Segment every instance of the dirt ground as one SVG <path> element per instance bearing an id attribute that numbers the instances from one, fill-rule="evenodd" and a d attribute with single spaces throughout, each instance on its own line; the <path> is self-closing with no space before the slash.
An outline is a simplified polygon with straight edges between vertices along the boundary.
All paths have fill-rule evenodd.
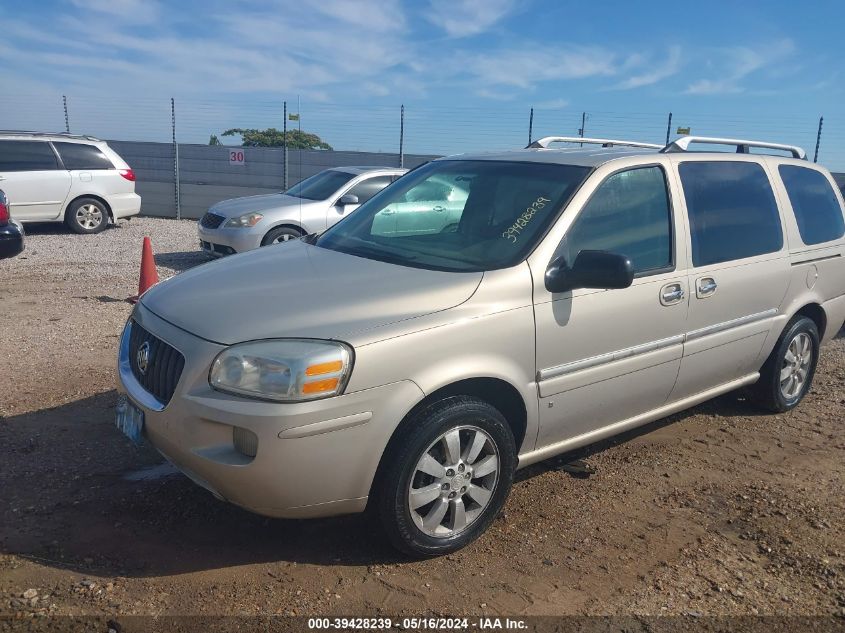
<path id="1" fill-rule="evenodd" d="M 421 562 L 405 560 L 379 541 L 364 516 L 306 521 L 270 520 L 218 501 L 168 466 L 151 447 L 133 447 L 113 425 L 117 337 L 131 306 L 116 300 L 134 293 L 142 235 L 151 234 L 161 274 L 172 274 L 206 259 L 195 251 L 194 223 L 136 219 L 96 236 L 74 236 L 49 228 L 32 228 L 25 257 L 0 263 L 0 378 L 4 386 L 0 406 L 0 614 L 24 617 L 34 614 L 345 614 L 349 615 L 494 614 L 685 614 L 689 615 L 814 614 L 845 617 L 845 339 L 842 332 L 823 351 L 813 390 L 798 409 L 786 415 L 762 415 L 740 397 L 731 394 L 580 453 L 597 472 L 586 479 L 558 470 L 572 455 L 520 471 L 505 511 L 483 538 L 457 554 Z"/>

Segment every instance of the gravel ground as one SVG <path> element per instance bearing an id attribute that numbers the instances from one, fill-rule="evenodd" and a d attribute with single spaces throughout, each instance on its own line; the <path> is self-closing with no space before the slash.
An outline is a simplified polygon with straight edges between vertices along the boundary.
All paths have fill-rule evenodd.
<path id="1" fill-rule="evenodd" d="M 823 352 L 814 388 L 799 408 L 786 415 L 762 415 L 736 395 L 726 396 L 580 453 L 597 472 L 579 479 L 559 469 L 562 460 L 552 460 L 521 472 L 504 513 L 483 538 L 455 555 L 414 563 L 397 556 L 378 539 L 363 516 L 311 521 L 270 520 L 220 502 L 166 465 L 150 447 L 134 448 L 113 426 L 114 364 L 118 335 L 131 307 L 120 300 L 136 292 L 142 236 L 150 234 L 162 278 L 208 260 L 197 251 L 194 222 L 137 218 L 95 236 L 73 236 L 53 227 L 31 227 L 25 255 L 0 263 L 0 375 L 8 386 L 0 403 L 0 615 L 87 614 L 118 618 L 130 614 L 550 614 L 822 615 L 845 618 L 845 442 L 842 431 L 845 396 L 845 341 L 841 333 Z"/>

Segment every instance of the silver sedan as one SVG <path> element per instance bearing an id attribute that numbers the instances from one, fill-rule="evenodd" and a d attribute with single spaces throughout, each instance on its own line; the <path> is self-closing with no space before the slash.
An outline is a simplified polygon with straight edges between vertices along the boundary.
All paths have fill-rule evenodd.
<path id="1" fill-rule="evenodd" d="M 201 248 L 210 254 L 218 256 L 248 251 L 262 246 L 297 238 L 303 235 L 323 231 L 353 211 L 408 170 L 397 168 L 368 167 L 339 167 L 326 170 L 302 181 L 285 192 L 237 198 L 219 202 L 212 206 L 197 224 Z"/>

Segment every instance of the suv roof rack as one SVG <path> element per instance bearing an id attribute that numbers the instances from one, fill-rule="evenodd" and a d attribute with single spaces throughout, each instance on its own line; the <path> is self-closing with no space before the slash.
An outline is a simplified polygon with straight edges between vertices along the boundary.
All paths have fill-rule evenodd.
<path id="1" fill-rule="evenodd" d="M 98 142 L 102 139 L 88 135 L 73 134 L 68 132 L 45 132 L 21 130 L 0 130 L 0 135 L 7 135 L 36 136 L 61 137 L 73 139 L 78 139 Z"/>
<path id="2" fill-rule="evenodd" d="M 622 146 L 627 147 L 633 147 L 653 149 L 663 149 L 663 145 L 635 141 L 595 138 L 552 136 L 548 136 L 539 139 L 530 143 L 526 148 L 548 148 L 549 144 L 556 142 L 582 143 L 600 145 L 604 147 Z"/>
<path id="3" fill-rule="evenodd" d="M 794 158 L 801 159 L 806 159 L 806 153 L 804 149 L 798 146 L 767 142 L 725 138 L 694 136 L 681 136 L 664 147 L 661 151 L 665 153 L 680 152 L 684 152 L 689 151 L 689 144 L 694 143 L 728 145 L 737 147 L 737 153 L 750 153 L 750 148 L 754 147 L 780 150 L 790 152 Z"/>

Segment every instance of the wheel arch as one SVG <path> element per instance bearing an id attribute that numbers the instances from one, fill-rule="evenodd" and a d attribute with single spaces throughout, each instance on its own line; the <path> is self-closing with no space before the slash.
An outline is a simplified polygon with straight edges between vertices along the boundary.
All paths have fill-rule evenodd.
<path id="1" fill-rule="evenodd" d="M 69 211 L 72 205 L 79 200 L 88 198 L 96 200 L 104 205 L 111 221 L 114 222 L 114 216 L 110 205 L 105 198 L 97 194 L 85 193 L 76 196 L 68 202 L 65 208 L 61 219 L 66 219 Z"/>
<path id="2" fill-rule="evenodd" d="M 289 220 L 282 220 L 277 223 L 269 227 L 265 232 L 261 239 L 262 244 L 267 237 L 270 232 L 276 229 L 281 228 L 288 228 L 293 229 L 299 232 L 303 235 L 307 234 L 307 230 L 301 225 L 293 221 Z"/>
<path id="3" fill-rule="evenodd" d="M 395 427 L 379 459 L 378 466 L 370 488 L 370 496 L 372 496 L 372 488 L 378 480 L 378 474 L 385 466 L 385 458 L 401 438 L 408 421 L 421 410 L 433 403 L 454 396 L 473 396 L 483 400 L 500 411 L 505 418 L 513 433 L 518 453 L 524 441 L 527 429 L 528 413 L 526 404 L 519 392 L 512 384 L 503 379 L 488 376 L 461 379 L 442 386 L 426 395 L 412 407 Z"/>
<path id="4" fill-rule="evenodd" d="M 819 303 L 812 302 L 804 305 L 795 312 L 792 318 L 799 315 L 805 316 L 814 322 L 818 330 L 820 342 L 824 337 L 827 326 L 827 316 L 825 310 Z"/>

